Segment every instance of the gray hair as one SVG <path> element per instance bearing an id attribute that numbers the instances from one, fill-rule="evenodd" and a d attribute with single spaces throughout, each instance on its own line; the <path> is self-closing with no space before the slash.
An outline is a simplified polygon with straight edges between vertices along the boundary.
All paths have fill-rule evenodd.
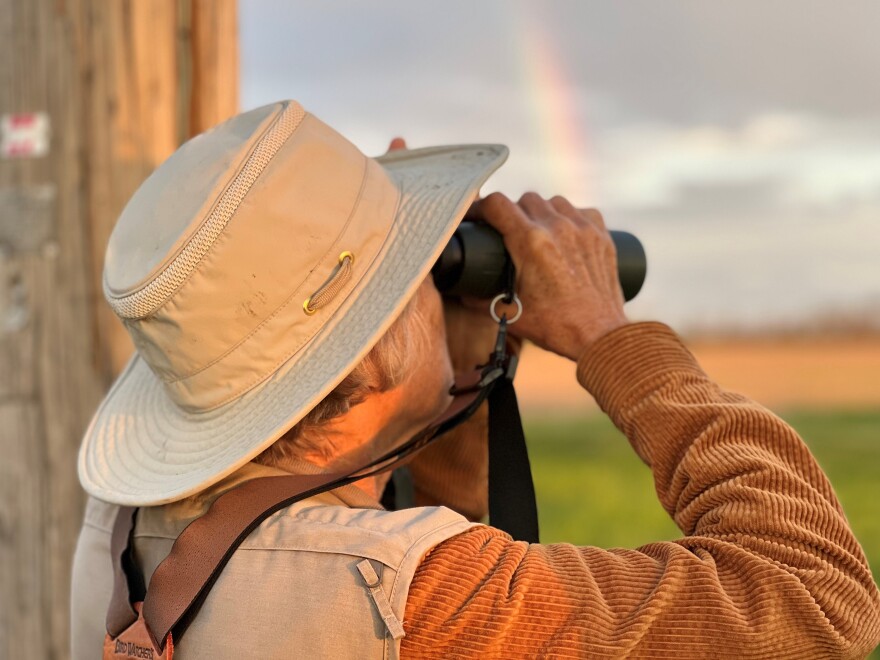
<path id="1" fill-rule="evenodd" d="M 332 392 L 274 443 L 253 460 L 259 463 L 274 467 L 288 458 L 301 459 L 308 455 L 317 455 L 329 460 L 337 455 L 337 448 L 333 440 L 333 434 L 326 431 L 327 423 L 346 413 L 373 393 L 384 392 L 392 389 L 404 381 L 413 363 L 423 351 L 429 336 L 428 322 L 423 305 L 418 303 L 422 296 L 421 288 L 409 301 L 399 316 L 365 357 Z"/>

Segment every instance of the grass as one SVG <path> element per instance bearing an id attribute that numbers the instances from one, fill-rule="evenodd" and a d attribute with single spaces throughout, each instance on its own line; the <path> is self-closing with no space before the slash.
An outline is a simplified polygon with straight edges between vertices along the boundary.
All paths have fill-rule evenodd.
<path id="1" fill-rule="evenodd" d="M 634 547 L 654 541 L 675 539 L 681 534 L 656 499 L 651 472 L 634 453 L 626 440 L 604 415 L 594 415 L 549 421 L 532 417 L 524 420 L 538 498 L 542 543 L 565 542 L 603 547 Z M 877 578 L 880 568 L 880 411 L 828 413 L 800 411 L 782 415 L 803 437 L 830 479 Z M 880 649 L 869 657 L 880 660 Z"/>

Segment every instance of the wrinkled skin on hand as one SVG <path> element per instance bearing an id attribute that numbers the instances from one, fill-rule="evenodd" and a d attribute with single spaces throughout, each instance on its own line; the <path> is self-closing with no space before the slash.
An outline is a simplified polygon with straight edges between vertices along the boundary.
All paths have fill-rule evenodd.
<path id="1" fill-rule="evenodd" d="M 512 335 L 532 341 L 540 347 L 574 360 L 593 342 L 608 332 L 627 323 L 623 308 L 624 300 L 617 273 L 616 251 L 601 214 L 594 209 L 578 210 L 562 196 L 546 200 L 535 193 L 525 193 L 516 204 L 499 192 L 475 202 L 468 217 L 483 219 L 501 233 L 517 271 L 516 291 L 523 305 L 523 316 L 509 329 Z"/>

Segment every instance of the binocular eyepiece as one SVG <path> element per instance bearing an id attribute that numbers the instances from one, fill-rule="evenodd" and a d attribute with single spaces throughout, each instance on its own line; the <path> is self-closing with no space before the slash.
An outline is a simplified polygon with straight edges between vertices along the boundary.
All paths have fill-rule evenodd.
<path id="1" fill-rule="evenodd" d="M 441 294 L 449 296 L 468 296 L 488 299 L 506 291 L 512 262 L 499 233 L 489 225 L 467 221 L 461 223 L 439 258 L 432 270 L 434 282 Z M 625 299 L 629 301 L 637 295 L 643 284 L 646 274 L 646 255 L 641 242 L 631 233 L 620 231 L 609 231 L 617 252 L 618 275 Z"/>

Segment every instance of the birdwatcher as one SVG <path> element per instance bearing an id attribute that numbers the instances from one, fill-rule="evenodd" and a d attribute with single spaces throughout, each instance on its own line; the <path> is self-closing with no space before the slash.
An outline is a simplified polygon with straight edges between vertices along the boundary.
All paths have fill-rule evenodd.
<path id="1" fill-rule="evenodd" d="M 673 330 L 661 323 L 627 321 L 614 243 L 599 211 L 578 209 L 562 197 L 477 195 L 508 154 L 502 145 L 475 145 L 409 149 L 397 139 L 385 156 L 370 158 L 294 101 L 248 111 L 187 142 L 149 177 L 125 207 L 108 244 L 103 280 L 106 299 L 132 337 L 137 351 L 94 415 L 79 452 L 79 478 L 89 497 L 74 560 L 71 615 L 73 660 L 103 658 L 863 658 L 880 642 L 880 597 L 867 562 L 828 480 L 797 433 L 767 409 L 710 381 Z M 524 340 L 569 359 L 574 373 L 652 471 L 659 501 L 681 530 L 680 539 L 626 549 L 539 543 L 530 477 L 512 385 L 518 349 Z M 497 297 L 441 295 L 432 272 L 462 221 L 496 231 L 511 261 Z"/>

